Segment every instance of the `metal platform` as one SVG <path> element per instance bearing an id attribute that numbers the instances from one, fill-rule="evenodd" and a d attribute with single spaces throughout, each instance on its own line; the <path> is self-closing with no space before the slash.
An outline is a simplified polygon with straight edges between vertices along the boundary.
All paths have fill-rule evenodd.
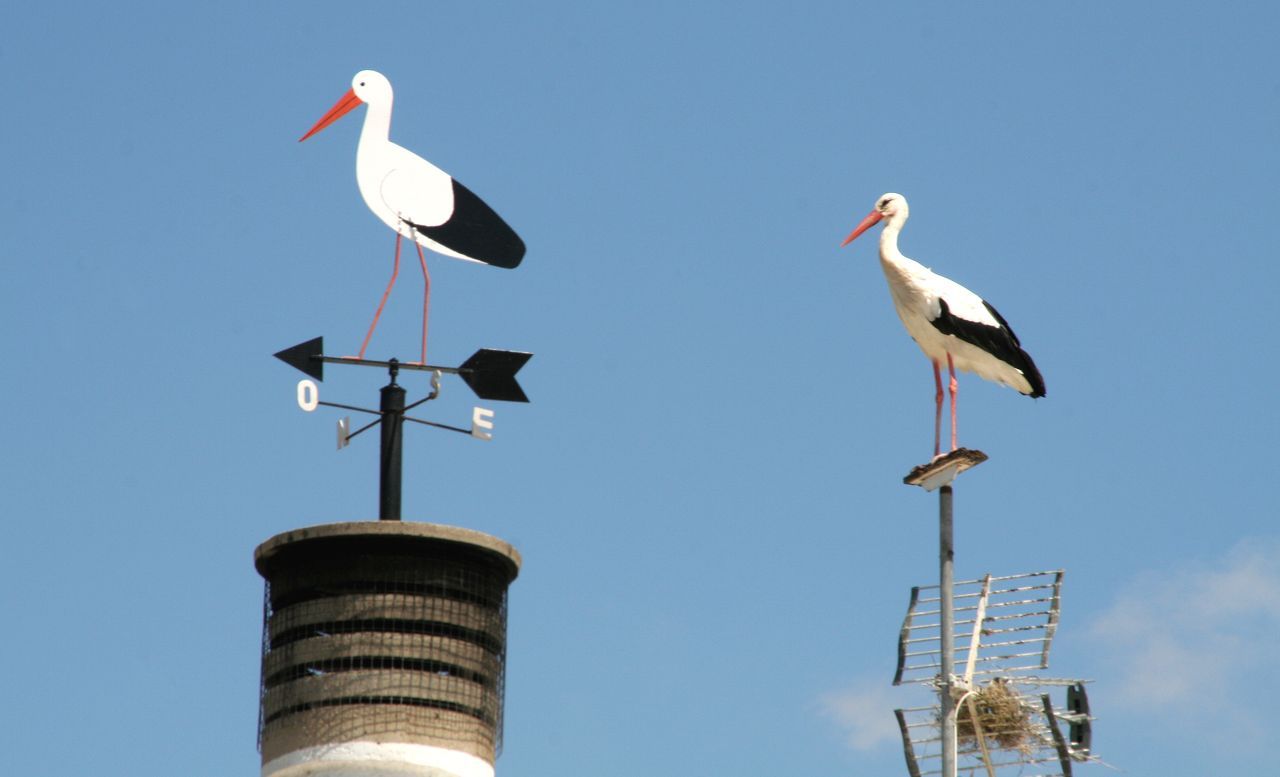
<path id="1" fill-rule="evenodd" d="M 948 485 L 961 473 L 987 460 L 988 456 L 982 451 L 964 448 L 958 448 L 927 463 L 914 467 L 903 480 L 904 484 L 919 486 L 928 491 L 933 491 L 940 487 Z"/>

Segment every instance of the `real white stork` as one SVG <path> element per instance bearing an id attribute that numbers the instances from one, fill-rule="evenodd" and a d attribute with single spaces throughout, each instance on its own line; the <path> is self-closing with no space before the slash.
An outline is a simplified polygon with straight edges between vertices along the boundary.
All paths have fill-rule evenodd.
<path id="1" fill-rule="evenodd" d="M 368 106 L 357 150 L 356 174 L 359 190 L 369 209 L 397 233 L 393 272 L 358 354 L 362 358 L 398 274 L 401 238 L 411 238 L 417 248 L 425 285 L 421 359 L 425 363 L 427 317 L 430 295 L 430 278 L 421 247 L 452 257 L 504 268 L 515 268 L 526 253 L 523 241 L 492 208 L 451 176 L 423 158 L 388 140 L 394 94 L 389 80 L 377 71 L 365 70 L 354 75 L 351 88 L 298 142 L 307 140 L 362 103 Z"/>
<path id="2" fill-rule="evenodd" d="M 900 253 L 897 240 L 909 213 L 906 199 L 898 193 L 886 193 L 878 199 L 874 208 L 841 244 L 847 245 L 872 226 L 883 220 L 879 251 L 882 266 L 896 311 L 909 333 L 932 363 L 936 389 L 935 436 L 935 459 L 940 453 L 940 431 L 943 396 L 940 366 L 944 360 L 948 366 L 951 422 L 951 451 L 957 448 L 956 413 L 957 382 L 955 369 L 972 372 L 987 380 L 1005 385 L 1032 397 L 1045 397 L 1044 381 L 1032 359 L 1022 348 L 1013 330 L 992 305 L 961 285 L 932 271 Z"/>

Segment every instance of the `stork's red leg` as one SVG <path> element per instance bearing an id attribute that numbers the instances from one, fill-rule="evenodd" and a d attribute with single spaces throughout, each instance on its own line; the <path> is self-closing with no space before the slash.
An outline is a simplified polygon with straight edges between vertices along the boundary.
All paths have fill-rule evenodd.
<path id="1" fill-rule="evenodd" d="M 359 351 L 357 358 L 363 359 L 365 351 L 377 324 L 388 296 L 396 281 L 400 260 L 401 235 L 397 232 L 394 260 L 393 273 L 379 304 L 372 322 Z"/>
<path id="2" fill-rule="evenodd" d="M 940 374 L 940 366 L 937 360 L 932 361 L 936 389 L 935 400 L 936 405 L 935 418 L 935 458 L 940 455 L 940 426 L 943 400 L 944 396 Z"/>
<path id="3" fill-rule="evenodd" d="M 950 401 L 951 425 L 951 451 L 957 450 L 957 411 L 956 402 L 958 394 L 958 383 L 955 372 L 952 356 L 948 353 L 947 357 L 950 379 L 949 383 Z"/>
<path id="4" fill-rule="evenodd" d="M 420 363 L 426 364 L 427 334 L 428 330 L 428 310 L 429 306 L 431 282 L 424 255 L 421 245 L 415 241 L 415 246 L 417 250 L 424 279 L 424 295 L 421 352 L 421 359 Z"/>

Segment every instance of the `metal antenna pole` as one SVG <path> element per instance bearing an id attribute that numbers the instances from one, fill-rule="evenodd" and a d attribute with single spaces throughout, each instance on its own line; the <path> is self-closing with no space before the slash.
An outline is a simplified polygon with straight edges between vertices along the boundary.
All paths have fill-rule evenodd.
<path id="1" fill-rule="evenodd" d="M 951 484 L 960 473 L 986 460 L 988 456 L 980 451 L 960 448 L 914 468 L 904 479 L 904 484 L 922 486 L 927 491 L 939 490 L 939 556 L 940 578 L 939 584 L 940 614 L 939 634 L 941 665 L 939 679 L 942 777 L 957 777 L 957 707 L 953 693 L 956 688 L 954 665 L 954 601 L 953 490 Z"/>
<path id="2" fill-rule="evenodd" d="M 389 365 L 390 383 L 382 388 L 380 408 L 382 414 L 380 466 L 380 499 L 379 520 L 401 520 L 402 431 L 403 427 L 406 390 L 395 382 L 400 365 L 396 359 L 391 359 Z"/>
<path id="3" fill-rule="evenodd" d="M 941 618 L 940 629 L 941 651 L 941 679 L 940 694 L 942 753 L 942 777 L 956 777 L 957 771 L 957 706 L 953 695 L 954 673 L 954 622 L 953 575 L 954 548 L 953 543 L 953 487 L 949 484 L 940 488 L 939 545 Z"/>

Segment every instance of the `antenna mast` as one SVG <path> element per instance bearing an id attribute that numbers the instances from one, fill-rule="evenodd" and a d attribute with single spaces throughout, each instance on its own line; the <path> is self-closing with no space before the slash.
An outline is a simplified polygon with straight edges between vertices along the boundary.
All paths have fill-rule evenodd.
<path id="1" fill-rule="evenodd" d="M 951 484 L 960 473 L 987 460 L 986 454 L 979 451 L 961 448 L 913 469 L 904 479 L 905 484 L 922 486 L 927 491 L 939 490 L 939 577 L 941 662 L 939 682 L 940 716 L 942 756 L 942 774 L 946 777 L 956 777 L 956 734 L 957 708 L 954 689 L 954 593 L 953 488 Z"/>
<path id="2" fill-rule="evenodd" d="M 960 473 L 988 459 L 980 450 L 959 449 L 912 470 L 903 482 L 939 492 L 939 584 L 914 588 L 900 634 L 894 686 L 906 682 L 928 685 L 937 691 L 938 706 L 896 710 L 910 777 L 972 775 L 1022 774 L 1027 765 L 1056 764 L 1062 777 L 1072 777 L 1072 763 L 1091 760 L 1091 720 L 1083 681 L 1048 679 L 1025 675 L 1026 671 L 1047 668 L 1049 649 L 1058 624 L 1062 570 L 954 581 L 953 481 Z M 1038 691 L 1043 686 L 1067 686 L 1066 707 L 1054 708 L 1048 694 Z M 960 648 L 955 647 L 958 633 L 968 638 Z M 1065 736 L 1060 723 L 1070 726 Z M 924 593 L 936 589 L 937 598 Z"/>

